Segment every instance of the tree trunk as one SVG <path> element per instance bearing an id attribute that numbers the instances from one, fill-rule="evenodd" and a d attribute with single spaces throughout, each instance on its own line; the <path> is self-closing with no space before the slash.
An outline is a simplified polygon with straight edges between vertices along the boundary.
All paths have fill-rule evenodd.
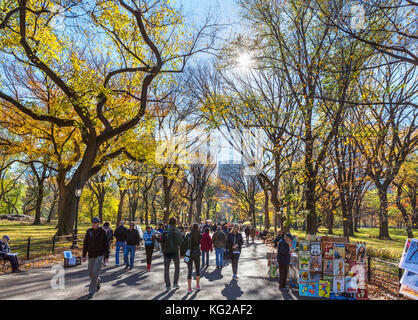
<path id="1" fill-rule="evenodd" d="M 193 206 L 194 202 L 193 201 L 189 201 L 188 217 L 188 224 L 190 225 L 192 223 L 193 213 Z"/>
<path id="2" fill-rule="evenodd" d="M 334 213 L 333 215 L 332 209 L 329 213 L 328 211 L 327 218 L 327 222 L 326 220 L 327 224 L 328 234 L 332 235 L 333 233 Z"/>
<path id="3" fill-rule="evenodd" d="M 404 220 L 408 238 L 413 238 L 412 222 L 411 221 L 408 216 L 407 211 L 401 202 L 402 186 L 403 185 L 399 185 L 397 186 L 397 190 L 396 203 L 398 208 L 401 212 L 402 216 Z"/>
<path id="4" fill-rule="evenodd" d="M 126 192 L 124 189 L 123 191 L 119 190 L 120 195 L 120 199 L 118 207 L 117 218 L 116 225 L 119 226 L 121 219 L 122 221 L 123 209 L 124 201 L 126 193 Z"/>
<path id="5" fill-rule="evenodd" d="M 200 222 L 202 217 L 201 218 L 202 205 L 203 197 L 202 196 L 198 196 L 196 199 L 196 220 L 198 223 Z"/>
<path id="6" fill-rule="evenodd" d="M 145 190 L 143 194 L 144 202 L 144 206 L 145 206 L 144 210 L 145 220 L 145 225 L 147 225 L 149 224 L 148 215 L 149 208 L 148 201 L 148 190 Z"/>
<path id="7" fill-rule="evenodd" d="M 164 174 L 163 176 L 163 195 L 164 209 L 164 213 L 163 222 L 168 223 L 170 212 L 170 189 L 168 179 Z"/>
<path id="8" fill-rule="evenodd" d="M 206 219 L 209 220 L 210 218 L 210 204 L 207 200 L 206 202 L 207 207 L 206 214 Z"/>
<path id="9" fill-rule="evenodd" d="M 388 229 L 388 209 L 387 192 L 387 188 L 382 188 L 381 186 L 378 190 L 380 204 L 379 213 L 379 239 L 387 240 L 391 240 Z"/>
<path id="10" fill-rule="evenodd" d="M 54 196 L 53 201 L 51 205 L 51 208 L 50 208 L 47 220 L 47 224 L 51 223 L 51 221 L 54 216 L 55 207 L 58 197 L 58 193 L 54 193 Z"/>
<path id="11" fill-rule="evenodd" d="M 268 189 L 263 189 L 264 193 L 264 224 L 266 229 L 269 230 L 270 228 L 269 208 L 269 198 Z"/>
<path id="12" fill-rule="evenodd" d="M 101 222 L 105 222 L 103 220 L 103 206 L 104 202 L 101 198 L 99 202 L 98 200 L 98 212 L 99 218 Z"/>
<path id="13" fill-rule="evenodd" d="M 306 198 L 306 209 L 307 213 L 306 220 L 306 228 L 307 234 L 313 235 L 316 234 L 317 230 L 317 219 L 315 199 L 315 197 L 316 177 L 310 176 L 307 177 L 305 196 Z"/>
<path id="14" fill-rule="evenodd" d="M 41 223 L 41 219 L 40 221 L 41 215 L 41 210 L 43 199 L 44 188 L 43 187 L 43 180 L 38 186 L 38 190 L 36 202 L 35 211 L 35 217 L 33 225 L 40 225 Z"/>
<path id="15" fill-rule="evenodd" d="M 153 217 L 152 222 L 153 224 L 157 224 L 157 211 L 155 205 L 156 194 L 155 193 L 151 202 L 151 204 L 153 212 Z"/>
<path id="16" fill-rule="evenodd" d="M 76 208 L 76 203 L 75 190 L 79 188 L 83 188 L 85 184 L 90 177 L 90 171 L 94 164 L 97 154 L 95 132 L 91 132 L 89 138 L 91 138 L 86 148 L 81 162 L 70 181 L 66 186 L 62 196 L 61 205 L 59 209 L 61 213 L 58 224 L 57 236 L 72 234 L 74 225 Z M 64 175 L 63 179 L 65 179 Z"/>

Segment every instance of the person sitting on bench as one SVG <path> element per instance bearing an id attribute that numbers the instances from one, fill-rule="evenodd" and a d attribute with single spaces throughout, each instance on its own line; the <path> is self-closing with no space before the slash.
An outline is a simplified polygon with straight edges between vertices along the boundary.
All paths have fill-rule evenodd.
<path id="1" fill-rule="evenodd" d="M 20 272 L 19 267 L 18 259 L 16 254 L 11 254 L 10 251 L 9 240 L 10 242 L 10 237 L 6 235 L 4 235 L 0 243 L 0 257 L 6 261 L 10 261 L 12 269 L 12 273 L 15 273 Z"/>

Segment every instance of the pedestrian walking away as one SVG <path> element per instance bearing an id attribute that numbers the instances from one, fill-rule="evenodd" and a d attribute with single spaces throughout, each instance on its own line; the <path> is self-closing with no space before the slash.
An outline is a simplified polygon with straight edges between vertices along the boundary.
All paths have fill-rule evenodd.
<path id="1" fill-rule="evenodd" d="M 209 233 L 209 228 L 205 228 L 203 234 L 201 241 L 202 261 L 202 267 L 206 266 L 207 268 L 209 265 L 209 251 L 212 252 L 213 250 L 212 243 L 212 239 Z"/>
<path id="2" fill-rule="evenodd" d="M 125 270 L 129 268 L 131 270 L 133 269 L 134 265 L 135 253 L 138 248 L 139 248 L 140 240 L 140 236 L 138 231 L 135 227 L 135 223 L 131 221 L 129 224 L 129 230 L 127 230 L 126 239 L 126 244 L 125 248 L 124 255 Z M 130 258 L 128 263 L 128 257 Z"/>
<path id="3" fill-rule="evenodd" d="M 239 232 L 239 228 L 238 224 L 234 224 L 232 230 L 232 232 L 228 235 L 227 244 L 227 248 L 229 248 L 229 254 L 231 258 L 231 262 L 233 274 L 233 279 L 237 280 L 238 278 L 238 266 L 239 258 L 241 253 L 243 242 L 242 234 L 240 233 Z"/>
<path id="4" fill-rule="evenodd" d="M 202 236 L 199 230 L 199 224 L 193 224 L 191 232 L 186 235 L 181 251 L 181 256 L 184 257 L 188 267 L 188 273 L 187 277 L 188 285 L 188 293 L 191 293 L 192 291 L 191 285 L 193 268 L 194 263 L 195 267 L 196 290 L 200 292 L 200 249 L 200 245 L 202 238 Z"/>
<path id="5" fill-rule="evenodd" d="M 249 242 L 250 231 L 250 227 L 247 225 L 244 231 L 246 238 L 246 244 L 250 243 Z"/>
<path id="6" fill-rule="evenodd" d="M 219 224 L 217 227 L 217 231 L 213 234 L 212 239 L 213 247 L 215 248 L 216 262 L 216 269 L 220 269 L 224 266 L 223 262 L 225 246 L 226 246 L 227 237 L 223 231 L 222 233 L 222 228 Z"/>
<path id="7" fill-rule="evenodd" d="M 257 231 L 255 227 L 253 226 L 250 231 L 250 234 L 252 241 L 253 244 L 256 236 Z"/>
<path id="8" fill-rule="evenodd" d="M 88 270 L 90 279 L 89 292 L 89 299 L 100 289 L 100 273 L 103 261 L 103 259 L 106 264 L 108 262 L 109 254 L 109 243 L 107 235 L 105 230 L 100 225 L 100 218 L 94 218 L 91 220 L 92 228 L 88 229 L 85 234 L 83 247 L 82 260 L 84 262 L 86 262 L 86 257 L 88 254 Z"/>
<path id="9" fill-rule="evenodd" d="M 120 252 L 121 248 L 123 253 L 124 253 L 126 244 L 127 229 L 124 225 L 124 221 L 120 221 L 119 226 L 115 229 L 114 234 L 115 240 L 116 238 L 115 264 L 119 266 L 119 260 Z"/>
<path id="10" fill-rule="evenodd" d="M 150 227 L 152 226 L 146 225 L 146 230 L 143 234 L 146 256 L 147 270 L 151 270 L 152 255 L 154 250 L 155 236 L 155 231 Z"/>
<path id="11" fill-rule="evenodd" d="M 180 231 L 176 227 L 176 222 L 177 222 L 175 218 L 170 218 L 169 222 L 169 226 L 165 229 L 161 235 L 160 242 L 163 251 L 164 259 L 164 278 L 166 285 L 166 289 L 170 291 L 171 285 L 169 272 L 171 260 L 173 260 L 175 268 L 174 275 L 173 288 L 179 288 L 178 283 L 180 271 L 180 259 L 179 255 L 180 247 L 183 242 L 183 238 Z"/>
<path id="12" fill-rule="evenodd" d="M 110 226 L 110 224 L 109 222 L 105 222 L 103 225 L 103 227 L 106 232 L 107 238 L 108 236 L 109 246 L 109 253 L 110 255 L 111 247 L 113 242 L 113 238 L 114 236 L 113 231 Z M 103 260 L 103 266 L 106 266 L 106 264 Z"/>

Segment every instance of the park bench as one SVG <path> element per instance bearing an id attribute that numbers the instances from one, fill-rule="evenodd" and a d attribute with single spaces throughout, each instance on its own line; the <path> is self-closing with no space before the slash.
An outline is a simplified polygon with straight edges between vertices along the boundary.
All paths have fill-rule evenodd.
<path id="1" fill-rule="evenodd" d="M 6 272 L 8 268 L 11 268 L 11 264 L 8 260 L 2 259 L 4 258 L 0 256 L 0 262 L 1 270 L 2 272 Z M 6 263 L 9 262 L 8 264 Z"/>

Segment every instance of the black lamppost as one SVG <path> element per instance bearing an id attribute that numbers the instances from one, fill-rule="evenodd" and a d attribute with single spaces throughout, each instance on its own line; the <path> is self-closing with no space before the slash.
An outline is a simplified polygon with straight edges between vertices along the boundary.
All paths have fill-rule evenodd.
<path id="1" fill-rule="evenodd" d="M 75 190 L 76 204 L 76 210 L 75 225 L 73 235 L 73 243 L 71 247 L 71 249 L 78 249 L 77 243 L 78 239 L 77 238 L 78 230 L 77 225 L 78 227 L 78 213 L 79 201 L 81 196 L 82 190 L 83 189 L 79 188 Z"/>

